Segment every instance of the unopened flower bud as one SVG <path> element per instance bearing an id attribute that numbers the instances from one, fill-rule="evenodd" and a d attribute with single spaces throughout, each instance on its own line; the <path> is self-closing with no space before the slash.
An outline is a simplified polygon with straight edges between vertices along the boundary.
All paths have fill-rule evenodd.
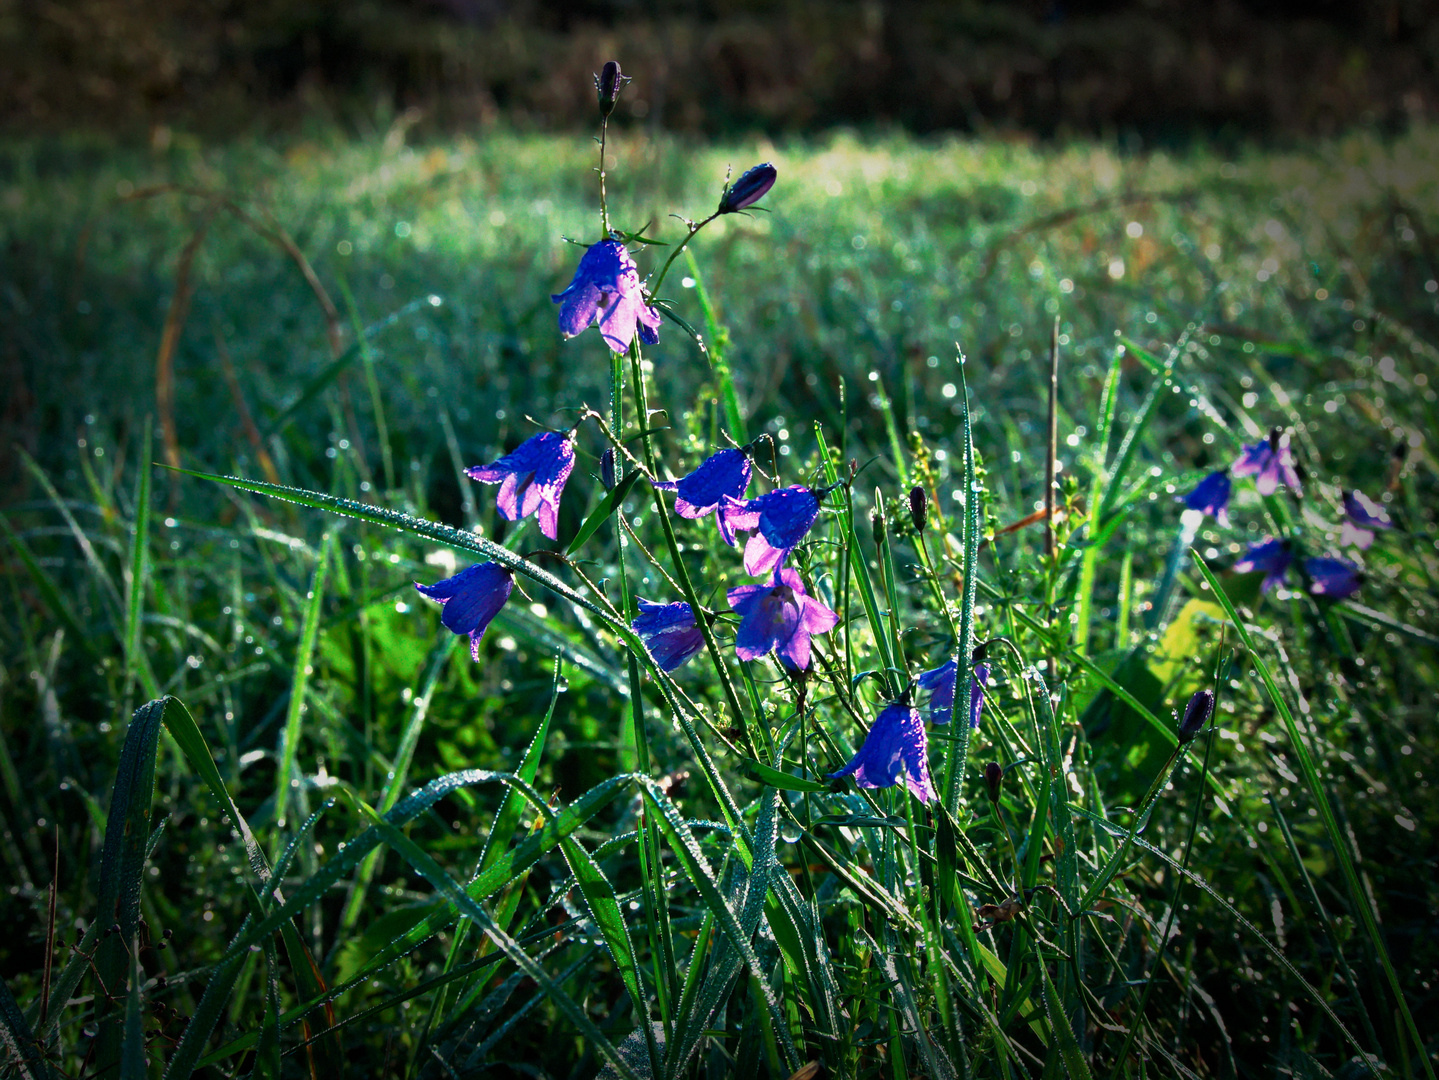
<path id="1" fill-rule="evenodd" d="M 887 531 L 886 522 L 882 510 L 876 509 L 871 516 L 871 524 L 874 535 L 876 546 L 882 545 L 886 542 L 887 536 Z"/>
<path id="2" fill-rule="evenodd" d="M 1186 744 L 1195 738 L 1208 720 L 1213 710 L 1215 696 L 1211 690 L 1203 689 L 1194 693 L 1188 703 L 1179 725 L 1178 736 L 1181 744 Z"/>
<path id="3" fill-rule="evenodd" d="M 999 800 L 1004 772 L 1004 768 L 996 762 L 991 762 L 985 767 L 984 776 L 988 796 L 991 802 L 997 804 Z"/>
<path id="4" fill-rule="evenodd" d="M 616 457 L 614 449 L 610 447 L 603 452 L 600 459 L 600 478 L 607 491 L 613 490 L 616 484 Z"/>
<path id="5" fill-rule="evenodd" d="M 909 502 L 912 521 L 916 532 L 921 533 L 925 530 L 927 519 L 927 499 L 924 489 L 919 486 L 914 486 L 909 493 Z"/>
<path id="6" fill-rule="evenodd" d="M 746 171 L 734 184 L 727 187 L 719 204 L 718 212 L 722 214 L 736 212 L 747 208 L 761 199 L 774 184 L 777 178 L 777 169 L 771 164 L 766 162 L 755 166 Z"/>
<path id="7" fill-rule="evenodd" d="M 619 91 L 630 80 L 621 73 L 618 63 L 610 60 L 604 66 L 600 75 L 596 76 L 595 82 L 601 115 L 607 117 L 613 112 Z"/>

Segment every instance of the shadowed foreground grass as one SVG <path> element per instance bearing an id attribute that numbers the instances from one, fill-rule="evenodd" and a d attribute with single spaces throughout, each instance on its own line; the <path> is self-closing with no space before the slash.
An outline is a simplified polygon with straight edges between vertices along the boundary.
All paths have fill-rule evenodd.
<path id="1" fill-rule="evenodd" d="M 756 463 L 788 484 L 862 472 L 796 557 L 808 581 L 845 617 L 802 682 L 764 661 L 734 664 L 731 623 L 715 624 L 735 702 L 703 658 L 669 679 L 632 664 L 604 605 L 630 595 L 677 600 L 676 565 L 643 480 L 621 502 L 633 539 L 622 571 L 611 517 L 561 564 L 461 472 L 609 403 L 612 369 L 597 335 L 561 342 L 551 301 L 598 230 L 589 142 L 509 135 L 410 148 L 399 129 L 382 139 L 123 152 L 88 143 L 17 144 L 0 149 L 0 323 L 9 392 L 3 420 L 6 621 L 0 628 L 0 760 L 7 1060 L 23 1074 L 150 1071 L 279 1074 L 472 1075 L 488 1065 L 552 1076 L 594 1075 L 612 1043 L 650 1067 L 638 1007 L 659 1025 L 655 1051 L 685 1075 L 786 1075 L 813 1058 L 837 1075 L 1365 1075 L 1424 1075 L 1435 1049 L 1436 612 L 1434 385 L 1439 376 L 1439 137 L 1350 138 L 1304 150 L 1125 158 L 1108 149 L 879 138 L 714 148 L 635 138 L 610 143 L 611 216 L 668 244 L 713 208 L 726 168 L 773 160 L 781 178 L 760 212 L 709 226 L 660 289 L 710 352 L 672 321 L 643 359 L 651 420 L 642 433 L 627 397 L 626 448 L 680 476 L 723 441 L 770 435 Z M 930 729 L 932 769 L 956 785 L 945 807 L 825 784 L 904 680 L 952 654 L 969 618 L 995 672 L 979 731 Z M 472 662 L 409 583 L 453 574 L 471 540 L 368 526 L 160 468 L 150 461 L 326 493 L 468 529 L 525 557 L 520 586 Z M 1342 487 L 1384 498 L 1396 525 L 1365 552 L 1362 591 L 1337 603 L 1220 572 L 1263 535 L 1291 535 L 1318 556 L 1336 549 Z M 1306 481 L 1302 501 L 1237 482 L 1231 526 L 1183 530 L 1174 498 L 1274 426 L 1287 427 Z M 704 603 L 725 612 L 724 590 L 749 580 L 711 528 L 676 520 L 677 550 Z M 1043 523 L 1005 530 L 1044 504 L 1050 333 L 1059 318 L 1056 554 L 1046 555 Z M 587 425 L 560 518 L 562 546 L 600 503 L 598 431 Z M 1203 685 L 1218 688 L 1217 729 L 1175 759 L 1170 714 Z M 1029 899 L 1021 917 L 975 932 L 977 906 L 1003 903 L 1018 887 Z M 993 807 L 980 776 L 991 759 L 1012 767 Z M 922 544 L 905 496 L 917 484 L 931 500 Z M 543 570 L 597 605 L 587 612 L 541 582 Z M 738 425 L 723 408 L 725 366 L 737 383 Z M 975 449 L 974 499 L 964 498 L 966 431 Z M 664 261 L 657 246 L 637 254 L 642 274 Z"/>

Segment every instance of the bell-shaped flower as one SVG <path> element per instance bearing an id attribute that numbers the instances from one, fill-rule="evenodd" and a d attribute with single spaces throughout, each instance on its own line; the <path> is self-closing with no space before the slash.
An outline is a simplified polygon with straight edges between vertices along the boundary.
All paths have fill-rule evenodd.
<path id="1" fill-rule="evenodd" d="M 900 782 L 901 776 L 913 795 L 923 803 L 936 799 L 927 764 L 927 737 L 919 711 L 904 701 L 888 704 L 879 714 L 860 748 L 844 768 L 830 775 L 830 780 L 853 775 L 857 784 L 865 788 L 891 787 Z"/>
<path id="2" fill-rule="evenodd" d="M 1304 572 L 1309 582 L 1309 592 L 1314 595 L 1324 596 L 1336 600 L 1347 598 L 1357 593 L 1362 584 L 1363 574 L 1358 566 L 1346 559 L 1331 557 L 1312 557 L 1304 561 Z"/>
<path id="3" fill-rule="evenodd" d="M 645 301 L 636 265 L 623 245 L 618 240 L 603 240 L 589 247 L 581 260 L 570 285 L 561 293 L 552 295 L 552 301 L 562 304 L 559 316 L 559 326 L 565 338 L 576 336 L 592 324 L 598 326 L 607 345 L 616 353 L 626 353 L 638 329 L 642 341 L 652 344 L 658 341 L 659 313 Z"/>
<path id="4" fill-rule="evenodd" d="M 987 686 L 990 669 L 988 664 L 982 662 L 975 665 L 973 672 L 973 680 L 971 685 L 969 718 L 971 730 L 978 729 L 985 696 L 985 687 Z"/>
<path id="5" fill-rule="evenodd" d="M 1282 582 L 1292 560 L 1292 550 L 1288 541 L 1269 539 L 1250 546 L 1232 568 L 1235 572 L 1242 573 L 1264 572 L 1266 575 L 1262 583 L 1262 591 L 1267 591 Z"/>
<path id="6" fill-rule="evenodd" d="M 704 647 L 704 637 L 691 606 L 685 602 L 657 604 L 641 598 L 637 600 L 640 613 L 631 624 L 633 630 L 639 635 L 662 670 L 669 672 L 683 665 Z"/>
<path id="7" fill-rule="evenodd" d="M 1228 470 L 1219 470 L 1209 474 L 1182 500 L 1187 508 L 1214 516 L 1221 527 L 1228 527 L 1229 523 L 1227 508 L 1231 495 L 1232 485 Z"/>
<path id="8" fill-rule="evenodd" d="M 736 653 L 741 660 L 754 660 L 774 651 L 785 666 L 794 670 L 806 670 L 810 666 L 811 640 L 812 634 L 827 632 L 837 625 L 838 615 L 818 600 L 807 594 L 798 573 L 788 568 L 776 569 L 772 584 L 739 586 L 728 591 L 727 596 L 730 606 L 742 618 L 736 634 Z"/>
<path id="9" fill-rule="evenodd" d="M 954 701 L 957 690 L 957 661 L 952 658 L 944 664 L 921 674 L 916 681 L 919 688 L 930 691 L 930 710 L 929 723 L 939 725 L 951 722 Z M 971 729 L 977 729 L 984 702 L 984 690 L 987 685 L 990 669 L 988 663 L 980 662 L 973 667 L 973 679 L 970 690 L 969 719 Z"/>
<path id="10" fill-rule="evenodd" d="M 472 658 L 478 661 L 478 647 L 487 627 L 509 598 L 513 588 L 513 578 L 509 570 L 494 562 L 470 566 L 456 575 L 432 585 L 416 583 L 416 588 L 421 594 L 442 604 L 441 620 L 443 625 L 456 634 L 469 635 Z"/>
<path id="11" fill-rule="evenodd" d="M 574 445 L 569 435 L 545 432 L 534 436 L 494 463 L 468 468 L 467 475 L 478 482 L 502 484 L 497 499 L 497 507 L 504 520 L 517 521 L 537 512 L 540 531 L 551 540 L 557 539 L 557 518 L 562 491 L 574 465 Z"/>
<path id="12" fill-rule="evenodd" d="M 756 530 L 746 545 L 744 556 L 745 571 L 752 576 L 761 577 L 781 566 L 789 553 L 807 534 L 817 518 L 820 504 L 820 493 L 807 487 L 797 485 L 774 490 L 762 496 L 743 501 L 726 497 L 721 507 L 721 533 Z"/>
<path id="13" fill-rule="evenodd" d="M 735 540 L 732 527 L 722 509 L 726 499 L 739 500 L 747 490 L 752 476 L 752 466 L 744 449 L 728 448 L 713 454 L 691 473 L 678 480 L 655 482 L 653 487 L 676 492 L 675 511 L 681 517 L 696 519 L 715 514 L 721 535 L 727 544 L 734 546 Z"/>
<path id="14" fill-rule="evenodd" d="M 951 722 L 956 686 L 958 665 L 955 658 L 951 658 L 936 668 L 921 673 L 916 680 L 919 688 L 930 692 L 929 705 L 929 723 L 939 725 Z"/>
<path id="15" fill-rule="evenodd" d="M 1237 477 L 1253 476 L 1256 490 L 1262 495 L 1272 495 L 1282 483 L 1298 492 L 1301 486 L 1297 471 L 1294 466 L 1289 435 L 1274 427 L 1267 439 L 1255 444 L 1245 446 L 1240 458 L 1232 466 L 1232 474 Z"/>
<path id="16" fill-rule="evenodd" d="M 1376 537 L 1376 530 L 1386 530 L 1392 528 L 1392 521 L 1385 508 L 1357 490 L 1346 490 L 1343 496 L 1345 519 L 1341 530 L 1340 545 L 1369 549 Z"/>

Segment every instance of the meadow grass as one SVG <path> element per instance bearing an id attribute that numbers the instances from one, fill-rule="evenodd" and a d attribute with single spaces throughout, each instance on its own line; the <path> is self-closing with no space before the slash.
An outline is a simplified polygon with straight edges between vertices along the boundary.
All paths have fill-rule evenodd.
<path id="1" fill-rule="evenodd" d="M 633 133 L 610 139 L 609 206 L 617 225 L 672 244 L 713 206 L 726 170 L 772 159 L 781 177 L 758 214 L 725 217 L 698 235 L 659 291 L 707 347 L 667 320 L 659 344 L 616 365 L 594 332 L 561 342 L 551 301 L 598 230 L 590 140 L 503 132 L 414 146 L 391 132 L 143 152 L 72 140 L 0 148 L 0 307 L 10 391 L 4 424 L 6 622 L 0 632 L 0 853 L 6 868 L 0 1014 L 16 1075 L 596 1075 L 790 1075 L 812 1060 L 836 1076 L 1434 1075 L 1436 864 L 1435 386 L 1439 373 L 1439 134 L 1347 138 L 1303 148 L 1163 153 L 878 135 L 710 147 Z M 755 465 L 784 485 L 845 480 L 794 559 L 810 589 L 843 616 L 802 680 L 766 660 L 737 664 L 724 591 L 750 580 L 712 528 L 670 517 L 642 480 L 605 502 L 596 422 L 583 427 L 553 557 L 533 526 L 507 524 L 463 467 L 493 460 L 543 427 L 575 424 L 584 405 L 604 414 L 633 461 L 678 477 L 724 443 L 766 436 Z M 909 678 L 985 640 L 992 672 L 982 723 L 929 729 L 937 802 L 829 781 Z M 1365 553 L 1361 592 L 1338 603 L 1226 571 L 1250 542 L 1283 533 L 1318 556 L 1336 548 L 1343 487 L 1384 498 L 1397 526 Z M 1236 481 L 1231 528 L 1182 518 L 1175 498 L 1275 426 L 1287 428 L 1304 474 L 1303 500 Z M 480 558 L 514 567 L 520 585 L 471 661 L 410 583 L 435 581 Z M 667 675 L 627 629 L 634 599 L 682 600 L 685 580 L 718 620 L 714 653 Z M 1215 725 L 1179 746 L 1171 713 L 1205 686 L 1218 694 Z M 1054 533 L 1033 516 L 1045 505 L 1052 339 L 1058 351 Z M 989 761 L 1008 767 L 997 803 L 981 778 Z M 928 493 L 922 533 L 908 509 L 912 487 Z M 656 246 L 637 253 L 644 274 L 667 256 Z"/>

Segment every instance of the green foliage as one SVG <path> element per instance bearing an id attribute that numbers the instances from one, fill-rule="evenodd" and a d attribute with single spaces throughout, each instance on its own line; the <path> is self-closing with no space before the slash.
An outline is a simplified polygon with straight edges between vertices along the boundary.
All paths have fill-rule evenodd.
<path id="1" fill-rule="evenodd" d="M 717 221 L 662 291 L 705 345 L 667 323 L 661 344 L 610 365 L 596 335 L 560 343 L 548 298 L 576 257 L 555 235 L 595 238 L 584 146 L 516 134 L 416 149 L 370 142 L 176 151 L 55 172 L 48 143 L 4 150 L 7 258 L 0 279 L 28 412 L 13 417 L 3 570 L 14 617 L 0 629 L 0 856 L 6 869 L 0 993 L 6 1068 L 18 1075 L 465 1075 L 508 1067 L 547 1075 L 790 1076 L 811 1060 L 838 1076 L 1432 1075 L 1436 799 L 1434 454 L 1439 206 L 1417 176 L 1439 147 L 1423 132 L 1387 145 L 1358 137 L 1305 154 L 1120 158 L 1093 144 L 1058 149 L 849 137 L 772 149 L 782 177 L 761 214 Z M 782 484 L 842 481 L 792 565 L 841 619 L 802 678 L 764 661 L 736 664 L 722 591 L 746 579 L 710 523 L 674 519 L 640 474 L 682 475 L 724 439 L 759 440 L 754 464 Z M 983 642 L 992 673 L 981 726 L 967 729 L 968 674 L 957 683 L 957 722 L 928 734 L 938 802 L 828 781 L 913 676 Z M 1338 487 L 1388 493 L 1396 525 L 1366 553 L 1362 592 L 1340 602 L 1221 571 L 1252 539 L 1283 532 L 1320 554 L 1337 542 Z M 572 426 L 590 405 L 553 552 L 462 476 L 543 425 Z M 731 154 L 611 135 L 611 216 L 673 245 L 661 208 L 710 205 Z M 1181 521 L 1174 497 L 1274 424 L 1289 427 L 1307 476 L 1303 500 L 1236 485 L 1232 527 Z M 469 560 L 501 562 L 518 584 L 472 661 L 410 585 L 449 576 Z M 721 612 L 689 667 L 663 672 L 628 625 L 633 597 L 691 601 Z M 1061 316 L 1058 514 L 1019 525 L 1043 500 L 1049 322 Z M 1201 686 L 1218 691 L 1215 726 L 1180 745 L 1171 716 Z M 590 476 L 606 446 L 620 448 L 622 482 L 609 494 Z M 917 533 L 903 501 L 916 484 L 928 494 L 928 525 Z M 981 774 L 991 760 L 1006 767 L 993 803 Z"/>

